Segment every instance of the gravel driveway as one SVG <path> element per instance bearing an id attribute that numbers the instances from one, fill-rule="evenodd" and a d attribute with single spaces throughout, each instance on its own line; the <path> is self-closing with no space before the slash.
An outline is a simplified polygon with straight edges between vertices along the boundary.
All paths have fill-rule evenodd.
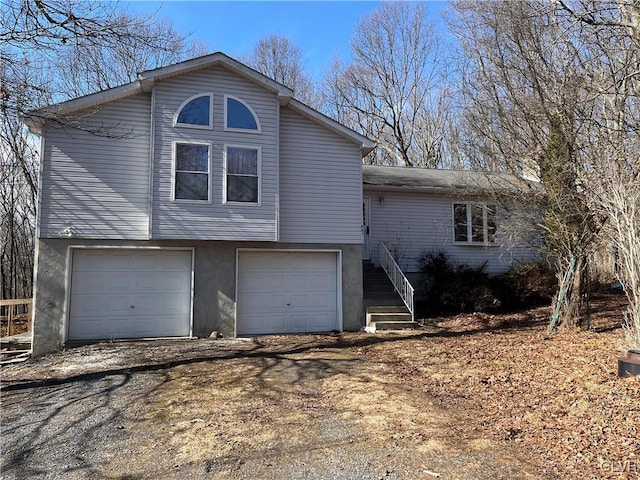
<path id="1" fill-rule="evenodd" d="M 111 343 L 83 346 L 18 365 L 2 367 L 2 479 L 281 479 L 285 478 L 332 479 L 446 479 L 540 478 L 534 468 L 498 442 L 463 435 L 451 425 L 464 425 L 464 412 L 448 411 L 437 405 L 420 390 L 405 384 L 384 361 L 366 356 L 367 344 L 402 341 L 402 334 L 359 334 L 263 337 L 250 340 L 202 340 Z"/>

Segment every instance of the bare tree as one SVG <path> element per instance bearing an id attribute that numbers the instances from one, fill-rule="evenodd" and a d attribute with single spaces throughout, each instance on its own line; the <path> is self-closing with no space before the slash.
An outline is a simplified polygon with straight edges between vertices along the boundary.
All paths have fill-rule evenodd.
<path id="1" fill-rule="evenodd" d="M 21 122 L 20 115 L 42 105 L 101 90 L 133 80 L 137 70 L 145 70 L 180 60 L 202 47 L 194 46 L 165 23 L 155 23 L 151 17 L 137 17 L 122 11 L 116 3 L 96 1 L 90 2 L 75 2 L 64 0 L 7 0 L 0 11 L 0 151 L 2 161 L 0 173 L 0 218 L 2 225 L 0 252 L 0 284 L 3 297 L 30 296 L 32 280 L 38 167 L 38 143 Z M 66 123 L 67 119 L 58 118 L 58 122 Z"/>
<path id="2" fill-rule="evenodd" d="M 61 48 L 59 53 L 53 61 L 52 66 L 55 70 L 69 73 L 59 76 L 54 88 L 61 94 L 72 98 L 107 89 L 133 81 L 139 72 L 156 68 L 208 53 L 207 46 L 200 42 L 188 42 L 186 38 L 174 30 L 172 26 L 165 21 L 160 21 L 156 23 L 139 25 L 140 32 L 128 41 L 119 43 L 113 46 L 106 46 L 84 39 L 80 39 L 72 45 Z M 160 44 L 136 41 L 138 36 L 145 36 L 150 39 L 162 39 Z"/>
<path id="3" fill-rule="evenodd" d="M 582 183 L 589 194 L 592 207 L 603 219 L 602 243 L 613 248 L 617 259 L 616 274 L 629 300 L 629 306 L 625 315 L 626 349 L 640 349 L 640 67 L 640 5 L 631 1 L 577 1 L 558 3 L 558 9 L 570 18 L 576 26 L 574 36 L 582 47 L 579 52 L 588 97 L 580 113 L 589 133 L 581 139 L 581 156 L 584 169 Z"/>
<path id="4" fill-rule="evenodd" d="M 436 167 L 443 164 L 443 147 L 447 121 L 449 93 L 442 82 L 446 72 L 440 44 L 432 24 L 425 18 L 425 5 L 416 3 L 384 2 L 376 11 L 361 20 L 351 43 L 353 57 L 349 63 L 343 64 L 337 59 L 324 80 L 324 99 L 326 111 L 333 117 L 369 136 L 377 142 L 378 148 L 370 162 L 383 164 Z"/>
<path id="5" fill-rule="evenodd" d="M 531 1 L 479 3 L 463 0 L 454 3 L 455 14 L 452 24 L 463 33 L 458 37 L 469 61 L 463 79 L 464 126 L 470 141 L 465 145 L 470 162 L 480 167 L 522 175 L 524 162 L 538 174 L 545 188 L 536 199 L 541 216 L 531 217 L 544 232 L 547 252 L 553 260 L 557 270 L 560 294 L 556 300 L 561 322 L 567 325 L 578 325 L 582 302 L 587 291 L 584 279 L 587 257 L 594 247 L 599 225 L 598 216 L 591 208 L 584 188 L 581 184 L 582 161 L 578 143 L 586 128 L 581 118 L 586 93 L 576 44 L 567 36 L 566 21 L 551 3 Z M 531 203 L 531 191 L 525 191 L 527 198 L 519 201 Z"/>
<path id="6" fill-rule="evenodd" d="M 242 61 L 263 74 L 292 89 L 296 98 L 312 107 L 317 103 L 312 80 L 305 71 L 302 50 L 287 37 L 271 34 L 258 40 L 251 52 L 241 57 Z"/>
<path id="7" fill-rule="evenodd" d="M 607 243 L 615 246 L 620 263 L 621 280 L 630 300 L 630 318 L 640 316 L 638 224 L 639 134 L 638 112 L 639 40 L 638 22 L 640 12 L 635 2 L 615 1 L 538 2 L 533 0 L 504 3 L 493 2 L 481 3 L 461 0 L 454 3 L 453 27 L 466 27 L 460 41 L 469 62 L 463 75 L 465 150 L 471 162 L 482 168 L 538 176 L 544 187 L 536 198 L 536 205 L 542 216 L 533 218 L 544 233 L 546 248 L 557 269 L 560 292 L 556 300 L 561 322 L 568 325 L 578 325 L 581 304 L 587 293 L 583 280 L 589 253 Z"/>

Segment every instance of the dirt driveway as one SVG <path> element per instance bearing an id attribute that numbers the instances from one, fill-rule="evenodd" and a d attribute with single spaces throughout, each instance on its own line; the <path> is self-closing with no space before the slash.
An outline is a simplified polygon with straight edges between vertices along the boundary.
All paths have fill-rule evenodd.
<path id="1" fill-rule="evenodd" d="M 526 462 L 505 443 L 464 433 L 449 426 L 465 424 L 465 412 L 439 407 L 424 391 L 403 381 L 390 364 L 365 354 L 372 345 L 403 340 L 403 334 L 391 333 L 372 335 L 357 333 L 340 335 L 266 337 L 249 340 L 208 340 L 113 343 L 80 347 L 16 366 L 2 368 L 2 479 L 13 479 L 272 479 L 300 478 L 353 479 L 458 479 L 539 478 L 535 465 Z"/>

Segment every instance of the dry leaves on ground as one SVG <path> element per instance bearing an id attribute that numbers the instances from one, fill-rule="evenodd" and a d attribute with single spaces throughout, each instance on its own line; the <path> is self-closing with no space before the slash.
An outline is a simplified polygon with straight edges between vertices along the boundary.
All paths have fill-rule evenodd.
<path id="1" fill-rule="evenodd" d="M 366 347 L 364 353 L 392 362 L 396 371 L 408 382 L 420 385 L 425 393 L 436 398 L 445 405 L 468 412 L 468 424 L 455 426 L 462 433 L 472 431 L 510 442 L 519 450 L 526 450 L 541 463 L 545 473 L 553 478 L 640 478 L 640 377 L 624 379 L 617 378 L 617 360 L 619 356 L 620 322 L 624 301 L 620 296 L 607 296 L 594 302 L 591 320 L 593 331 L 562 331 L 546 334 L 548 309 L 542 308 L 519 314 L 503 315 L 471 314 L 442 319 L 404 341 Z"/>

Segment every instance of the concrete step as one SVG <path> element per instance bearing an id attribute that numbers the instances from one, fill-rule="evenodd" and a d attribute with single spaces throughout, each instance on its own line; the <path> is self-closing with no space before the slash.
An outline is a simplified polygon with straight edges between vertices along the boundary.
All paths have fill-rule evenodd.
<path id="1" fill-rule="evenodd" d="M 383 305 L 377 304 L 367 306 L 366 311 L 366 322 L 367 326 L 374 326 L 381 329 L 388 328 L 412 328 L 415 326 L 412 320 L 412 315 L 404 305 Z"/>
<path id="2" fill-rule="evenodd" d="M 376 314 L 389 314 L 387 313 L 396 314 L 410 314 L 408 310 L 401 300 L 399 305 L 371 305 L 367 307 L 367 313 Z"/>
<path id="3" fill-rule="evenodd" d="M 378 330 L 396 330 L 417 328 L 420 325 L 414 321 L 374 321 L 370 326 L 374 327 Z"/>
<path id="4" fill-rule="evenodd" d="M 373 299 L 380 298 L 400 298 L 400 294 L 399 296 L 395 291 L 369 290 L 366 290 L 364 293 L 364 297 Z"/>
<path id="5" fill-rule="evenodd" d="M 400 309 L 404 308 L 404 303 L 399 296 L 379 296 L 373 297 L 365 295 L 364 299 L 364 303 L 365 307 L 376 306 L 392 306 Z"/>
<path id="6" fill-rule="evenodd" d="M 371 322 L 390 321 L 412 321 L 412 317 L 410 313 L 406 313 L 402 312 L 403 313 L 369 313 L 367 318 L 370 318 Z"/>

